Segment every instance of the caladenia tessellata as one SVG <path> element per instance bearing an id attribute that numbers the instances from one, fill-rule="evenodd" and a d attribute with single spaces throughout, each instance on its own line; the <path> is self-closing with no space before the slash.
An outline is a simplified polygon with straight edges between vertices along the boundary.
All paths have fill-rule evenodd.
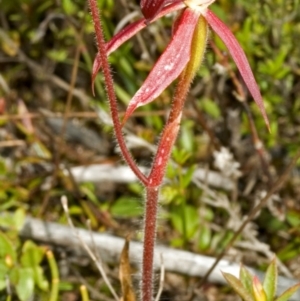
<path id="1" fill-rule="evenodd" d="M 140 6 L 144 17 L 126 27 L 116 34 L 110 41 L 106 42 L 103 35 L 101 20 L 96 0 L 89 0 L 92 17 L 94 24 L 98 48 L 98 52 L 94 62 L 92 74 L 92 86 L 98 72 L 102 70 L 104 77 L 116 137 L 124 159 L 144 186 L 146 191 L 144 223 L 144 245 L 141 278 L 141 300 L 150 301 L 153 297 L 153 256 L 156 234 L 157 202 L 158 204 L 159 190 L 165 173 L 165 169 L 179 130 L 184 103 L 191 84 L 201 64 L 206 48 L 209 27 L 223 40 L 237 66 L 244 81 L 260 110 L 268 128 L 269 124 L 259 89 L 245 54 L 235 37 L 228 28 L 208 7 L 215 0 L 141 0 Z M 168 46 L 154 65 L 148 76 L 140 88 L 129 102 L 122 124 L 118 116 L 117 101 L 113 86 L 113 80 L 108 63 L 107 56 L 138 32 L 165 15 L 177 11 L 178 15 L 174 22 L 172 33 Z M 156 154 L 153 161 L 150 173 L 146 175 L 141 172 L 128 150 L 122 132 L 122 127 L 135 110 L 137 108 L 151 102 L 159 96 L 175 79 L 178 79 L 169 116 L 164 129 L 161 135 Z"/>

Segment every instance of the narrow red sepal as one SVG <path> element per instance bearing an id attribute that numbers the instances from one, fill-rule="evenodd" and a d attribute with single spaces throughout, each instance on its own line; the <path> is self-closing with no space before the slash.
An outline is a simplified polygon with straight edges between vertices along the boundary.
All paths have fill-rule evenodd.
<path id="1" fill-rule="evenodd" d="M 114 51 L 138 32 L 147 26 L 144 18 L 130 24 L 124 28 L 113 37 L 110 41 L 106 43 L 106 51 L 107 55 L 111 54 Z M 181 9 L 185 7 L 184 3 L 180 1 L 174 1 L 174 3 L 170 4 L 157 14 L 155 18 L 151 20 L 150 24 L 151 23 L 167 14 Z M 97 53 L 96 57 L 93 64 L 92 73 L 92 89 L 94 95 L 94 82 L 97 75 L 101 68 L 101 58 L 100 53 Z"/>
<path id="2" fill-rule="evenodd" d="M 117 49 L 119 47 L 125 42 L 135 35 L 135 34 L 141 30 L 146 27 L 145 20 L 146 19 L 141 19 L 131 24 L 130 24 L 115 35 L 110 41 L 105 44 L 107 56 Z M 101 68 L 101 57 L 100 53 L 97 53 L 96 57 L 93 64 L 92 73 L 92 85 L 93 95 L 94 93 L 94 82 L 96 77 L 98 73 Z"/>
<path id="3" fill-rule="evenodd" d="M 211 27 L 222 40 L 228 49 L 232 57 L 235 62 L 240 73 L 246 85 L 259 108 L 261 113 L 268 128 L 270 131 L 270 126 L 263 102 L 263 100 L 259 89 L 248 61 L 246 56 L 238 41 L 236 39 L 228 27 L 211 11 L 207 10 L 206 14 L 204 16 Z"/>
<path id="4" fill-rule="evenodd" d="M 178 26 L 172 37 L 171 41 L 150 72 L 144 83 L 131 100 L 126 111 L 123 122 L 123 125 L 137 107 L 142 106 L 152 101 L 162 93 L 179 75 L 183 70 L 190 58 L 191 44 L 193 33 L 199 17 L 199 13 L 189 9 L 185 9 L 182 14 L 178 23 Z"/>

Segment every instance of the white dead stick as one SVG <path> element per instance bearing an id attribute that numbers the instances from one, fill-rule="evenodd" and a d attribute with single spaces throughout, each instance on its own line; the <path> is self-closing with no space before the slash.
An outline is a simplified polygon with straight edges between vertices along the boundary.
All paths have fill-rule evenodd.
<path id="1" fill-rule="evenodd" d="M 80 183 L 83 182 L 92 182 L 96 183 L 99 182 L 108 181 L 118 183 L 129 183 L 138 181 L 135 175 L 129 167 L 122 165 L 119 166 L 114 164 L 93 164 L 95 165 L 72 167 L 70 170 L 75 180 Z M 233 189 L 234 185 L 233 181 L 228 178 L 226 178 L 219 173 L 212 171 L 208 171 L 204 169 L 199 167 L 195 171 L 193 175 L 193 180 L 198 181 L 204 181 L 210 186 L 217 188 L 223 189 L 229 191 Z M 141 167 L 141 172 L 146 173 L 147 171 L 147 167 Z M 68 171 L 66 170 L 66 174 L 68 175 Z"/>
<path id="2" fill-rule="evenodd" d="M 158 271 L 161 266 L 160 254 L 163 254 L 165 271 L 174 272 L 191 276 L 202 277 L 212 265 L 216 258 L 191 253 L 191 252 L 178 250 L 158 245 L 155 249 L 155 267 Z M 81 248 L 81 244 L 78 240 L 72 233 L 70 227 L 52 223 L 44 222 L 40 220 L 31 218 L 26 218 L 25 223 L 20 233 L 22 236 L 36 240 L 62 246 L 68 249 L 78 252 L 82 255 L 86 252 Z M 97 233 L 93 233 L 93 241 L 88 230 L 77 229 L 80 236 L 87 246 L 91 247 L 94 243 L 99 249 L 99 253 L 104 261 L 114 263 L 118 262 L 120 254 L 123 248 L 124 243 L 124 239 L 107 234 Z M 240 267 L 238 263 L 228 261 L 224 259 L 217 266 L 210 276 L 209 281 L 216 283 L 226 284 L 221 272 L 222 271 L 238 276 Z M 132 262 L 138 264 L 141 262 L 142 244 L 138 242 L 130 242 L 130 257 Z M 278 286 L 278 292 L 281 292 L 297 282 L 296 280 L 283 277 L 279 277 Z M 298 291 L 289 301 L 300 301 L 300 292 Z M 261 272 L 249 268 L 252 273 L 262 277 Z"/>

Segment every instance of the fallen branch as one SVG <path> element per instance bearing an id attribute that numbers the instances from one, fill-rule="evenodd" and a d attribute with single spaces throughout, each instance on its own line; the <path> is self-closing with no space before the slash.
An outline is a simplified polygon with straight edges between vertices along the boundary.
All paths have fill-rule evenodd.
<path id="1" fill-rule="evenodd" d="M 92 164 L 94 165 L 72 167 L 70 170 L 72 175 L 75 180 L 80 183 L 85 182 L 94 182 L 94 183 L 106 181 L 110 181 L 118 183 L 126 183 L 137 182 L 138 180 L 135 175 L 128 166 L 111 164 Z M 234 188 L 234 184 L 232 180 L 223 176 L 222 174 L 217 172 L 208 170 L 198 167 L 194 172 L 192 180 L 195 182 L 201 181 L 212 187 L 218 188 L 230 191 Z M 144 167 L 140 167 L 142 172 L 146 172 L 148 168 Z M 67 176 L 68 174 L 67 169 L 65 172 Z"/>
<path id="2" fill-rule="evenodd" d="M 160 254 L 162 254 L 164 259 L 164 267 L 167 272 L 174 272 L 190 276 L 199 277 L 203 277 L 213 264 L 215 262 L 215 258 L 192 253 L 190 252 L 178 250 L 162 246 L 155 247 L 154 262 L 155 269 L 158 271 L 161 266 Z M 54 223 L 46 222 L 32 218 L 26 218 L 23 228 L 19 231 L 21 236 L 35 240 L 65 247 L 67 249 L 75 250 L 81 255 L 86 254 L 77 238 L 72 233 L 70 227 Z M 107 234 L 97 233 L 93 233 L 93 241 L 88 230 L 78 229 L 78 234 L 86 244 L 91 247 L 95 244 L 103 260 L 107 262 L 114 263 L 118 262 L 122 250 L 124 245 L 124 239 Z M 240 267 L 238 263 L 232 262 L 222 259 L 212 273 L 210 274 L 209 281 L 215 283 L 226 284 L 225 280 L 222 275 L 221 271 L 229 273 L 238 276 Z M 132 262 L 138 265 L 141 261 L 142 248 L 142 244 L 138 242 L 130 242 L 130 257 Z M 289 287 L 298 281 L 284 277 L 279 277 L 278 282 L 278 293 L 282 292 Z M 300 292 L 298 291 L 290 301 L 300 301 Z M 262 272 L 249 268 L 252 273 L 262 277 Z"/>

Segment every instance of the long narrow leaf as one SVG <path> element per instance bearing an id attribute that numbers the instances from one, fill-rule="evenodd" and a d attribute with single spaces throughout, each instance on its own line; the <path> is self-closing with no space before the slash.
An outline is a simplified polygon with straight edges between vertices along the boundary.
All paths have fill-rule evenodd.
<path id="1" fill-rule="evenodd" d="M 191 46 L 192 37 L 200 14 L 190 9 L 185 9 L 183 12 L 177 28 L 173 36 L 171 41 L 156 63 L 143 84 L 131 100 L 125 114 L 123 124 L 127 120 L 137 107 L 142 106 L 152 101 L 162 93 L 179 75 L 187 64 L 190 58 Z"/>
<path id="2" fill-rule="evenodd" d="M 222 272 L 223 275 L 225 279 L 238 295 L 245 301 L 254 301 L 254 300 L 247 290 L 243 287 L 242 283 L 239 279 L 232 275 L 228 273 Z"/>
<path id="3" fill-rule="evenodd" d="M 256 276 L 254 276 L 253 279 L 252 288 L 253 286 L 253 293 L 255 301 L 267 301 L 267 296 L 265 291 L 258 277 Z"/>
<path id="4" fill-rule="evenodd" d="M 239 277 L 242 284 L 245 289 L 248 293 L 250 295 L 254 298 L 253 294 L 252 285 L 253 276 L 251 274 L 243 265 L 241 265 Z"/>
<path id="5" fill-rule="evenodd" d="M 277 283 L 277 267 L 276 258 L 274 258 L 269 266 L 268 266 L 263 283 L 263 287 L 266 293 L 267 297 L 267 301 L 273 301 L 276 293 Z"/>
<path id="6" fill-rule="evenodd" d="M 211 11 L 207 10 L 206 14 L 204 16 L 209 24 L 216 33 L 222 40 L 228 49 L 232 57 L 236 64 L 243 79 L 250 92 L 258 106 L 266 124 L 269 130 L 270 126 L 263 102 L 262 97 L 255 79 L 248 61 L 244 52 L 240 45 L 228 27 Z"/>
<path id="7" fill-rule="evenodd" d="M 288 301 L 291 296 L 299 289 L 300 289 L 300 283 L 297 284 L 291 287 L 279 296 L 275 301 Z"/>

